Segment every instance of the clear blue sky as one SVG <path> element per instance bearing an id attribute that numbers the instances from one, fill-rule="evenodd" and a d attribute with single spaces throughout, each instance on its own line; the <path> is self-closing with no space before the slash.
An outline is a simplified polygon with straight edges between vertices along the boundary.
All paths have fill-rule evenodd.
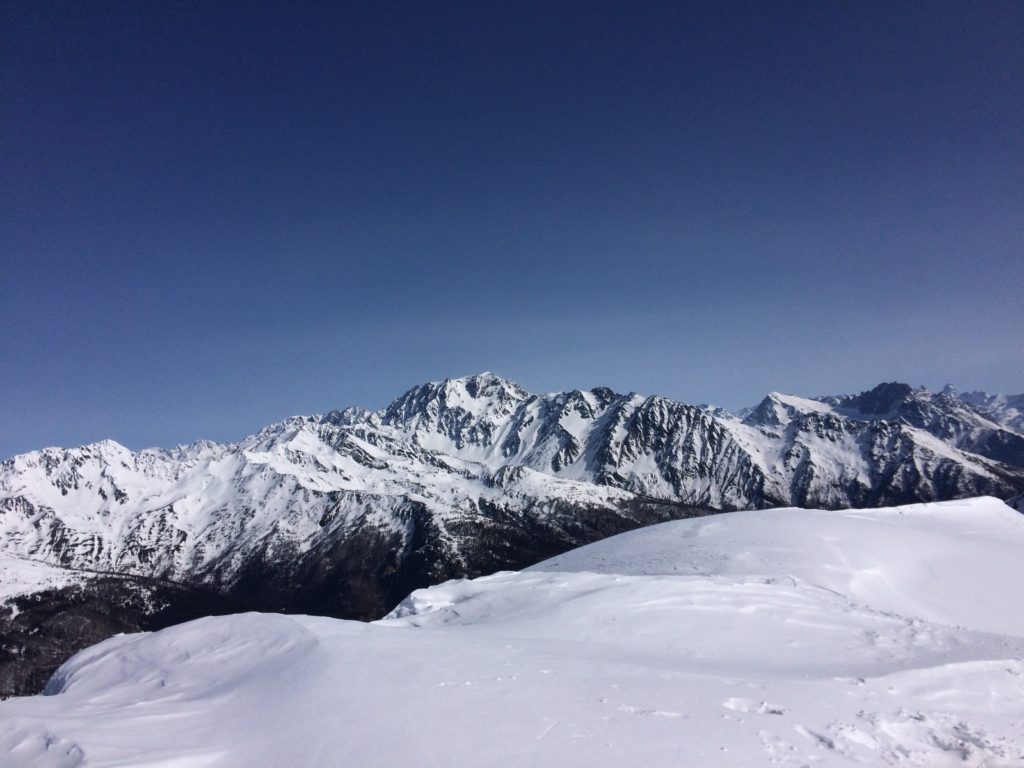
<path id="1" fill-rule="evenodd" d="M 210 438 L 237 439 L 280 417 L 355 404 L 376 408 L 416 382 L 491 369 L 538 392 L 601 385 L 737 407 L 777 390 L 808 394 L 859 391 L 883 380 L 1024 392 L 1024 4 L 1018 2 L 730 3 L 701 3 L 185 3 L 5 2 L 0 15 L 0 455 L 111 437 L 134 448 Z"/>

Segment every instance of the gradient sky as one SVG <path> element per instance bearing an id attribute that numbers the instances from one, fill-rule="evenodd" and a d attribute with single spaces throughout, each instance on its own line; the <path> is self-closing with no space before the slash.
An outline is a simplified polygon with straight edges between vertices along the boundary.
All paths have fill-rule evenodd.
<path id="1" fill-rule="evenodd" d="M 208 439 L 237 439 L 280 417 L 352 405 L 377 407 L 421 381 L 492 370 L 540 392 L 602 385 L 736 407 L 756 402 L 770 389 L 811 395 L 862 390 L 884 380 L 1019 393 L 1024 385 L 1024 3 L 917 3 L 254 3 L 4 2 L 0 12 L 0 454 L 113 438 L 133 448 Z"/>

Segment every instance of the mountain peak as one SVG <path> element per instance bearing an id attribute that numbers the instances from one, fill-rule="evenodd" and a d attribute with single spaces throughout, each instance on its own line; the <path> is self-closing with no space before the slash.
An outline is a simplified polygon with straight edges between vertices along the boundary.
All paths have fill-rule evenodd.
<path id="1" fill-rule="evenodd" d="M 773 391 L 768 394 L 762 401 L 745 416 L 744 423 L 750 425 L 776 427 L 785 426 L 795 415 L 811 413 L 828 413 L 832 411 L 826 403 L 818 401 Z"/>
<path id="2" fill-rule="evenodd" d="M 844 405 L 855 409 L 864 415 L 881 416 L 891 414 L 898 410 L 899 406 L 912 396 L 916 390 L 909 385 L 901 382 L 887 382 L 878 385 L 872 389 L 851 397 L 847 399 Z"/>
<path id="3" fill-rule="evenodd" d="M 527 396 L 526 392 L 520 385 L 515 382 L 497 375 L 489 371 L 485 371 L 478 374 L 455 378 L 445 379 L 442 383 L 450 389 L 461 388 L 473 398 L 486 397 L 498 391 L 507 391 L 518 395 Z"/>
<path id="4" fill-rule="evenodd" d="M 489 372 L 479 374 L 428 383 L 414 387 L 391 403 L 384 411 L 383 423 L 415 432 L 420 435 L 420 443 L 438 449 L 443 449 L 447 443 L 456 448 L 489 445 L 501 426 L 530 395 L 516 383 Z"/>
<path id="5" fill-rule="evenodd" d="M 413 388 L 398 400 L 402 400 L 411 393 L 419 393 L 430 399 L 442 399 L 448 407 L 460 407 L 468 411 L 477 412 L 482 407 L 486 407 L 493 401 L 499 402 L 524 399 L 530 395 L 517 383 L 488 371 L 482 373 L 460 377 L 450 377 L 438 382 L 430 382 Z"/>

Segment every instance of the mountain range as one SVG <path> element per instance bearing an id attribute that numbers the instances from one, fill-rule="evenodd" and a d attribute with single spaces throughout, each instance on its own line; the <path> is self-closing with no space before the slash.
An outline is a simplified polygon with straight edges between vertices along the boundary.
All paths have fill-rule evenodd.
<path id="1" fill-rule="evenodd" d="M 286 419 L 236 443 L 208 442 L 134 452 L 110 440 L 70 449 L 51 448 L 11 457 L 0 464 L 0 619 L 0 695 L 38 688 L 64 655 L 114 632 L 155 628 L 207 613 L 257 609 L 373 619 L 383 615 L 414 589 L 457 577 L 524 567 L 579 545 L 650 523 L 741 509 L 792 506 L 834 509 L 883 506 L 988 495 L 1015 502 L 1024 492 L 1023 396 L 959 395 L 949 388 L 938 394 L 891 382 L 857 395 L 805 398 L 775 393 L 741 413 L 602 388 L 538 395 L 491 373 L 415 386 L 379 412 L 354 408 Z"/>

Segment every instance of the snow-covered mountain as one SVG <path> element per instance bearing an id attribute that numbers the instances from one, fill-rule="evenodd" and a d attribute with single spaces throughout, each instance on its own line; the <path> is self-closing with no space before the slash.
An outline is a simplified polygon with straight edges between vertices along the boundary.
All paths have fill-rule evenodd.
<path id="1" fill-rule="evenodd" d="M 957 448 L 1016 466 L 1024 466 L 1024 433 L 1020 430 L 1024 423 L 1013 404 L 1024 404 L 1024 396 L 986 396 L 977 392 L 959 396 L 948 386 L 938 395 L 900 383 L 887 383 L 861 395 L 821 398 L 838 412 L 850 418 L 871 421 L 884 420 L 897 421 L 922 429 Z"/>
<path id="2" fill-rule="evenodd" d="M 972 406 L 992 420 L 1006 428 L 1024 435 L 1024 394 L 1016 395 L 993 395 L 980 391 L 975 391 L 957 394 L 955 390 L 947 386 L 946 393 L 955 395 L 962 401 Z"/>
<path id="3" fill-rule="evenodd" d="M 615 512 L 652 500 L 721 510 L 794 505 L 838 508 L 987 495 L 1009 498 L 1024 488 L 1024 437 L 991 421 L 955 397 L 889 383 L 859 395 L 815 400 L 773 393 L 741 420 L 664 398 L 615 393 L 605 388 L 535 396 L 491 373 L 416 386 L 379 413 L 351 410 L 285 420 L 235 444 L 200 442 L 175 449 L 132 452 L 109 440 L 69 450 L 50 449 L 14 457 L 0 464 L 0 552 L 65 566 L 221 584 L 235 581 L 253 561 L 292 562 L 310 552 L 325 552 L 362 529 L 403 540 L 430 526 L 435 545 L 465 569 L 468 542 L 500 514 L 539 522 L 563 506 Z"/>
<path id="4" fill-rule="evenodd" d="M 607 539 L 521 571 L 457 580 L 413 593 L 386 619 L 369 624 L 316 617 L 249 614 L 201 619 L 152 634 L 120 635 L 81 653 L 59 668 L 42 696 L 0 702 L 0 761 L 11 768 L 348 765 L 369 766 L 695 766 L 723 768 L 771 766 L 982 766 L 1000 768 L 1024 765 L 1024 570 L 1024 517 L 992 498 L 895 508 L 839 511 L 772 509 L 671 522 Z"/>
<path id="5" fill-rule="evenodd" d="M 617 394 L 605 388 L 537 396 L 491 373 L 414 387 L 378 413 L 353 409 L 285 420 L 235 444 L 198 443 L 169 450 L 131 451 L 110 440 L 73 449 L 48 449 L 13 457 L 0 464 L 0 553 L 68 567 L 223 585 L 240 580 L 255 565 L 298 564 L 313 553 L 317 561 L 360 534 L 387 540 L 394 553 L 408 553 L 411 540 L 422 537 L 457 570 L 473 570 L 472 551 L 483 535 L 501 536 L 507 526 L 539 525 L 586 508 L 596 514 L 637 516 L 637 511 L 653 507 L 656 515 L 674 515 L 672 504 L 724 510 L 788 505 L 838 508 L 933 500 L 987 494 L 1008 498 L 1024 490 L 1024 439 L 950 394 L 935 395 L 900 384 L 885 384 L 863 394 L 814 400 L 772 393 L 742 418 L 657 397 Z M 563 544 L 582 543 L 570 535 Z"/>
<path id="6" fill-rule="evenodd" d="M 989 495 L 1007 499 L 1024 492 L 1024 438 L 951 395 L 933 395 L 901 385 L 884 385 L 858 396 L 814 400 L 773 393 L 741 418 L 723 411 L 606 389 L 537 395 L 491 373 L 416 386 L 379 412 L 354 409 L 287 419 L 234 444 L 201 442 L 168 450 L 131 451 L 109 440 L 73 449 L 47 449 L 9 458 L 0 465 L 0 556 L 133 581 L 106 582 L 105 593 L 129 588 L 133 603 L 173 604 L 178 584 L 203 588 L 202 603 L 228 595 L 230 608 L 301 611 L 360 618 L 378 618 L 413 589 L 450 578 L 524 566 L 579 545 L 642 525 L 715 511 L 791 505 L 837 509 Z M 21 590 L 8 568 L 6 592 L 37 593 L 35 576 Z M 129 622 L 115 631 L 142 627 Z"/>

